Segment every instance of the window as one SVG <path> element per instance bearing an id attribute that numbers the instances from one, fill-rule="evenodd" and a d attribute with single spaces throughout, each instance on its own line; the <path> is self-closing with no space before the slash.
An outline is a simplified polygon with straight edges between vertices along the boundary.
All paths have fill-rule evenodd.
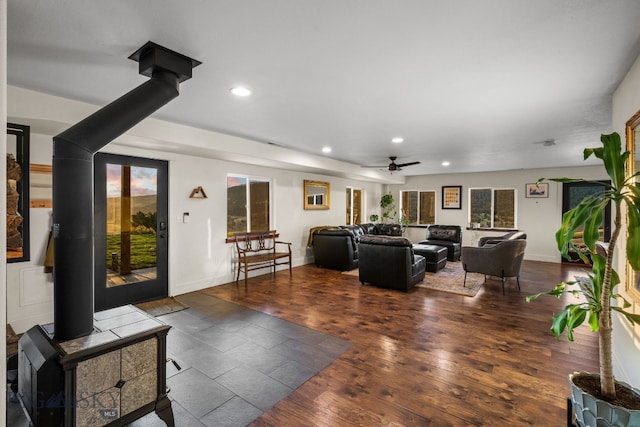
<path id="1" fill-rule="evenodd" d="M 408 225 L 429 224 L 435 224 L 435 191 L 401 191 L 401 211 Z"/>
<path id="2" fill-rule="evenodd" d="M 346 204 L 347 208 L 346 213 L 346 224 L 348 225 L 359 224 L 364 222 L 362 216 L 362 204 L 363 198 L 362 196 L 363 192 L 361 189 L 357 189 L 348 187 L 346 189 Z"/>
<path id="3" fill-rule="evenodd" d="M 516 214 L 517 210 L 516 201 L 516 189 L 471 188 L 469 191 L 469 221 L 472 223 L 478 223 L 481 228 L 516 228 Z"/>
<path id="4" fill-rule="evenodd" d="M 234 175 L 227 175 L 227 237 L 232 238 L 236 232 L 247 232 L 268 231 L 270 228 L 270 180 L 267 178 L 251 177 Z"/>

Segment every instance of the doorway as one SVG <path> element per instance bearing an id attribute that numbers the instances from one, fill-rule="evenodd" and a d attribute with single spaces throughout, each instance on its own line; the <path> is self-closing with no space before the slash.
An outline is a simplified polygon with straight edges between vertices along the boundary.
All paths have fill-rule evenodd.
<path id="1" fill-rule="evenodd" d="M 610 185 L 610 181 L 594 181 L 590 182 L 583 182 L 563 183 L 563 193 L 562 214 L 578 205 L 585 197 L 603 195 L 607 189 L 607 185 Z M 600 241 L 609 242 L 611 235 L 611 204 L 609 203 L 605 209 L 605 214 L 601 226 L 599 227 Z M 585 244 L 582 239 L 582 231 L 578 230 L 575 235 L 574 244 L 578 249 Z M 571 262 L 582 262 L 578 255 L 570 251 Z M 569 262 L 563 258 L 562 262 Z"/>
<path id="2" fill-rule="evenodd" d="M 95 229 L 95 310 L 98 311 L 123 305 L 162 298 L 168 296 L 168 162 L 157 160 L 101 153 L 96 153 L 94 163 L 95 209 L 94 213 Z"/>
<path id="3" fill-rule="evenodd" d="M 352 225 L 359 224 L 364 222 L 362 217 L 363 195 L 363 190 L 350 187 L 346 187 L 346 225 Z"/>

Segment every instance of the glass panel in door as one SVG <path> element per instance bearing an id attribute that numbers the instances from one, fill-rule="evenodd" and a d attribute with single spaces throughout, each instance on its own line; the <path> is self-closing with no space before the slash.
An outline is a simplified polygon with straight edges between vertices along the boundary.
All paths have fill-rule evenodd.
<path id="1" fill-rule="evenodd" d="M 95 306 L 97 310 L 162 298 L 168 295 L 167 261 L 168 243 L 168 164 L 164 161 L 100 153 L 95 155 L 95 215 L 94 219 L 95 235 Z"/>
<path id="2" fill-rule="evenodd" d="M 347 187 L 346 190 L 346 224 L 351 225 L 358 224 L 363 222 L 362 214 L 363 198 L 363 190 Z"/>
<path id="3" fill-rule="evenodd" d="M 364 222 L 362 215 L 362 204 L 363 206 L 362 190 L 358 189 L 353 189 L 353 200 L 352 213 L 353 211 L 352 220 L 352 224 L 359 224 Z"/>
<path id="4" fill-rule="evenodd" d="M 157 169 L 153 168 L 114 164 L 107 163 L 107 190 L 106 243 L 107 287 L 122 286 L 157 278 L 156 258 L 157 236 Z"/>
<path id="5" fill-rule="evenodd" d="M 352 190 L 349 186 L 346 189 L 346 207 L 347 205 L 346 214 L 346 220 L 345 224 L 348 225 L 352 225 L 352 194 Z"/>

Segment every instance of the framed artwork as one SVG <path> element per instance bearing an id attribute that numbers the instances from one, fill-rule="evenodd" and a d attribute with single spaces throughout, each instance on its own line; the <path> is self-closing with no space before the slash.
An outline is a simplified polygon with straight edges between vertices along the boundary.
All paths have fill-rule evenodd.
<path id="1" fill-rule="evenodd" d="M 326 210 L 330 208 L 330 183 L 317 181 L 304 180 L 304 210 Z"/>
<path id="2" fill-rule="evenodd" d="M 525 198 L 548 198 L 549 188 L 549 183 L 528 183 L 526 185 Z"/>
<path id="3" fill-rule="evenodd" d="M 6 175 L 7 181 L 6 218 L 7 224 L 6 228 L 7 262 L 21 262 L 30 260 L 29 227 L 30 198 L 29 193 L 29 142 L 30 130 L 29 126 L 7 123 L 7 136 Z"/>
<path id="4" fill-rule="evenodd" d="M 462 209 L 461 196 L 462 186 L 442 186 L 442 209 Z"/>
<path id="5" fill-rule="evenodd" d="M 626 179 L 633 179 L 637 184 L 639 177 L 632 178 L 637 171 L 636 165 L 639 159 L 638 141 L 640 141 L 640 109 L 626 122 L 626 149 L 630 154 L 628 158 L 625 170 Z M 640 303 L 640 271 L 632 268 L 629 262 L 626 262 L 626 290 L 630 295 L 635 300 L 636 304 Z M 629 222 L 629 214 L 627 211 L 627 225 Z M 639 330 L 636 324 L 636 333 Z"/>

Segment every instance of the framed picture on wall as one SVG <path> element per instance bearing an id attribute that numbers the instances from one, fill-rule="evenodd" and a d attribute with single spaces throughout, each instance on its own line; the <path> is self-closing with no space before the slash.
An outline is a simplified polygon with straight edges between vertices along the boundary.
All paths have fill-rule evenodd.
<path id="1" fill-rule="evenodd" d="M 6 185 L 7 189 L 6 200 L 6 244 L 7 250 L 6 254 L 7 262 L 21 262 L 30 260 L 30 234 L 29 215 L 30 211 L 29 202 L 30 198 L 29 191 L 29 148 L 30 126 L 7 123 L 7 130 Z"/>
<path id="2" fill-rule="evenodd" d="M 461 196 L 462 186 L 442 186 L 442 209 L 462 209 Z"/>
<path id="3" fill-rule="evenodd" d="M 527 183 L 526 187 L 525 198 L 548 198 L 549 187 L 549 183 Z"/>
<path id="4" fill-rule="evenodd" d="M 330 207 L 330 182 L 324 182 L 314 181 L 308 180 L 304 180 L 304 210 L 328 210 Z"/>

